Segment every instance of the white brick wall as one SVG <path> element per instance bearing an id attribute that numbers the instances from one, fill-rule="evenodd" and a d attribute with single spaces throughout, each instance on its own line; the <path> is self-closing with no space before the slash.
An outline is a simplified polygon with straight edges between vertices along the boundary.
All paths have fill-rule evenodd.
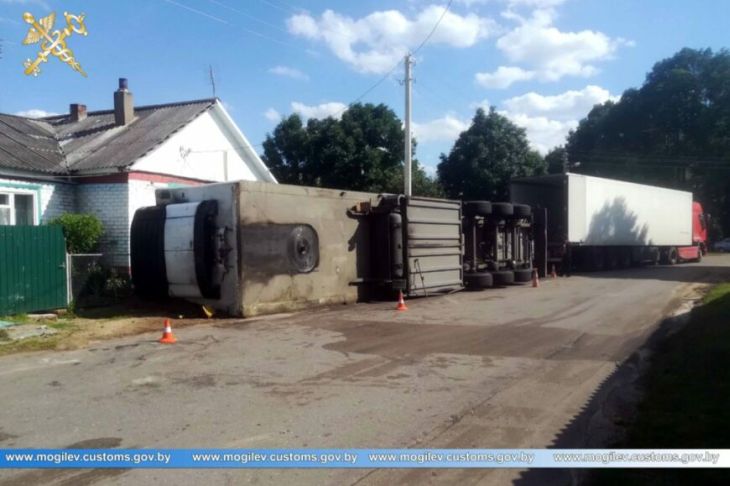
<path id="1" fill-rule="evenodd" d="M 129 267 L 129 260 L 130 248 L 129 244 L 130 228 L 136 210 L 142 207 L 155 205 L 155 190 L 159 188 L 178 187 L 178 184 L 131 180 L 127 183 L 91 184 L 81 184 L 76 187 L 76 195 L 78 212 L 94 214 L 99 218 L 104 226 L 105 232 L 100 242 L 100 252 L 104 254 L 104 263 L 117 267 Z"/>
<path id="2" fill-rule="evenodd" d="M 100 252 L 104 254 L 103 262 L 111 266 L 124 267 L 129 267 L 129 236 L 130 222 L 128 209 L 129 203 L 129 196 L 127 184 L 121 183 L 110 183 L 106 184 L 81 184 L 76 187 L 77 212 L 93 214 L 99 218 L 104 227 L 104 234 L 100 241 Z"/>
<path id="3" fill-rule="evenodd" d="M 0 191 L 5 190 L 12 192 L 31 193 L 35 195 L 36 213 L 36 222 L 40 224 L 44 224 L 65 212 L 76 212 L 76 200 L 75 196 L 74 185 L 69 183 L 61 183 L 31 182 L 4 178 L 0 178 Z"/>

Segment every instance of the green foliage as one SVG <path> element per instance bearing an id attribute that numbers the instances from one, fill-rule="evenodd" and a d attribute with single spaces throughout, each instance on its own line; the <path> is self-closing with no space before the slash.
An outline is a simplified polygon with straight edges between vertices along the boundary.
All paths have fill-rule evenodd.
<path id="1" fill-rule="evenodd" d="M 594 108 L 569 137 L 566 148 L 574 171 L 588 174 L 667 186 L 693 192 L 726 235 L 730 232 L 730 51 L 724 50 L 714 53 L 709 49 L 696 50 L 685 48 L 671 57 L 656 63 L 640 88 L 626 90 L 618 102 L 607 102 Z"/>
<path id="2" fill-rule="evenodd" d="M 97 217 L 91 214 L 66 213 L 50 221 L 49 224 L 61 226 L 66 240 L 68 253 L 88 253 L 92 251 L 96 248 L 100 238 L 104 232 L 103 225 Z"/>
<path id="3" fill-rule="evenodd" d="M 87 304 L 111 298 L 115 299 L 128 296 L 131 292 L 131 282 L 129 276 L 125 275 L 121 275 L 114 269 L 103 267 L 95 263 L 89 266 L 87 270 L 88 274 L 79 298 L 83 304 Z"/>
<path id="4" fill-rule="evenodd" d="M 650 366 L 642 380 L 642 399 L 638 405 L 637 415 L 629 424 L 626 437 L 610 447 L 619 448 L 727 448 L 730 444 L 730 330 L 726 318 L 730 312 L 730 284 L 726 283 L 714 287 L 704 300 L 704 305 L 694 308 L 689 323 L 662 339 L 652 351 Z M 596 470 L 588 484 L 605 485 L 639 485 L 727 484 L 727 472 L 718 469 L 673 471 L 666 469 L 603 469 Z"/>
<path id="5" fill-rule="evenodd" d="M 309 119 L 305 127 L 299 115 L 294 114 L 282 120 L 264 142 L 263 160 L 281 183 L 304 185 L 376 192 L 402 192 L 402 179 L 404 152 L 404 132 L 401 122 L 392 110 L 385 105 L 361 104 L 351 105 L 339 121 L 331 117 L 323 119 Z M 413 161 L 413 192 L 417 195 L 438 195 L 440 190 L 437 184 Z"/>
<path id="6" fill-rule="evenodd" d="M 442 154 L 438 169 L 438 177 L 447 195 L 451 198 L 492 200 L 496 201 L 508 199 L 509 184 L 510 178 L 545 174 L 545 162 L 538 152 L 530 149 L 524 129 L 517 126 L 491 108 L 487 114 L 479 107 L 469 128 L 460 135 L 448 156 Z"/>
<path id="7" fill-rule="evenodd" d="M 567 168 L 568 155 L 567 150 L 563 147 L 554 147 L 545 157 L 546 168 L 548 174 L 559 174 L 565 172 Z"/>

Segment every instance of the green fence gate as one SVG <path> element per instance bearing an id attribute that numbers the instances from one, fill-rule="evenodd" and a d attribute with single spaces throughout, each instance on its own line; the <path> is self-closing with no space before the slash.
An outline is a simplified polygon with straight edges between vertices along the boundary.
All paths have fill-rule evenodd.
<path id="1" fill-rule="evenodd" d="M 6 315 L 62 308 L 67 306 L 67 286 L 65 241 L 60 226 L 0 226 L 0 315 Z"/>

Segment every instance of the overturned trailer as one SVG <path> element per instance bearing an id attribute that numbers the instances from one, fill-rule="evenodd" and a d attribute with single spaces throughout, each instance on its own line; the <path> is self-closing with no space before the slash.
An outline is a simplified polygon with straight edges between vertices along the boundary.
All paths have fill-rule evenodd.
<path id="1" fill-rule="evenodd" d="M 255 182 L 242 181 L 185 188 L 157 190 L 156 205 L 138 210 L 133 220 L 131 232 L 132 277 L 136 292 L 144 297 L 156 298 L 171 296 L 187 299 L 232 315 L 251 316 L 299 309 L 316 305 L 355 302 L 381 289 L 402 290 L 411 295 L 461 288 L 461 263 L 460 202 Z M 397 216 L 401 218 L 397 231 L 389 223 Z"/>

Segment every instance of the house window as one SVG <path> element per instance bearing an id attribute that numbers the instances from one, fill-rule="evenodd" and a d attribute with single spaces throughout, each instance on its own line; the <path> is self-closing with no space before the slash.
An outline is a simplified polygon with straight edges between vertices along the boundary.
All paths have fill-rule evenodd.
<path id="1" fill-rule="evenodd" d="M 31 193 L 8 193 L 0 192 L 0 225 L 35 225 L 35 196 Z"/>

